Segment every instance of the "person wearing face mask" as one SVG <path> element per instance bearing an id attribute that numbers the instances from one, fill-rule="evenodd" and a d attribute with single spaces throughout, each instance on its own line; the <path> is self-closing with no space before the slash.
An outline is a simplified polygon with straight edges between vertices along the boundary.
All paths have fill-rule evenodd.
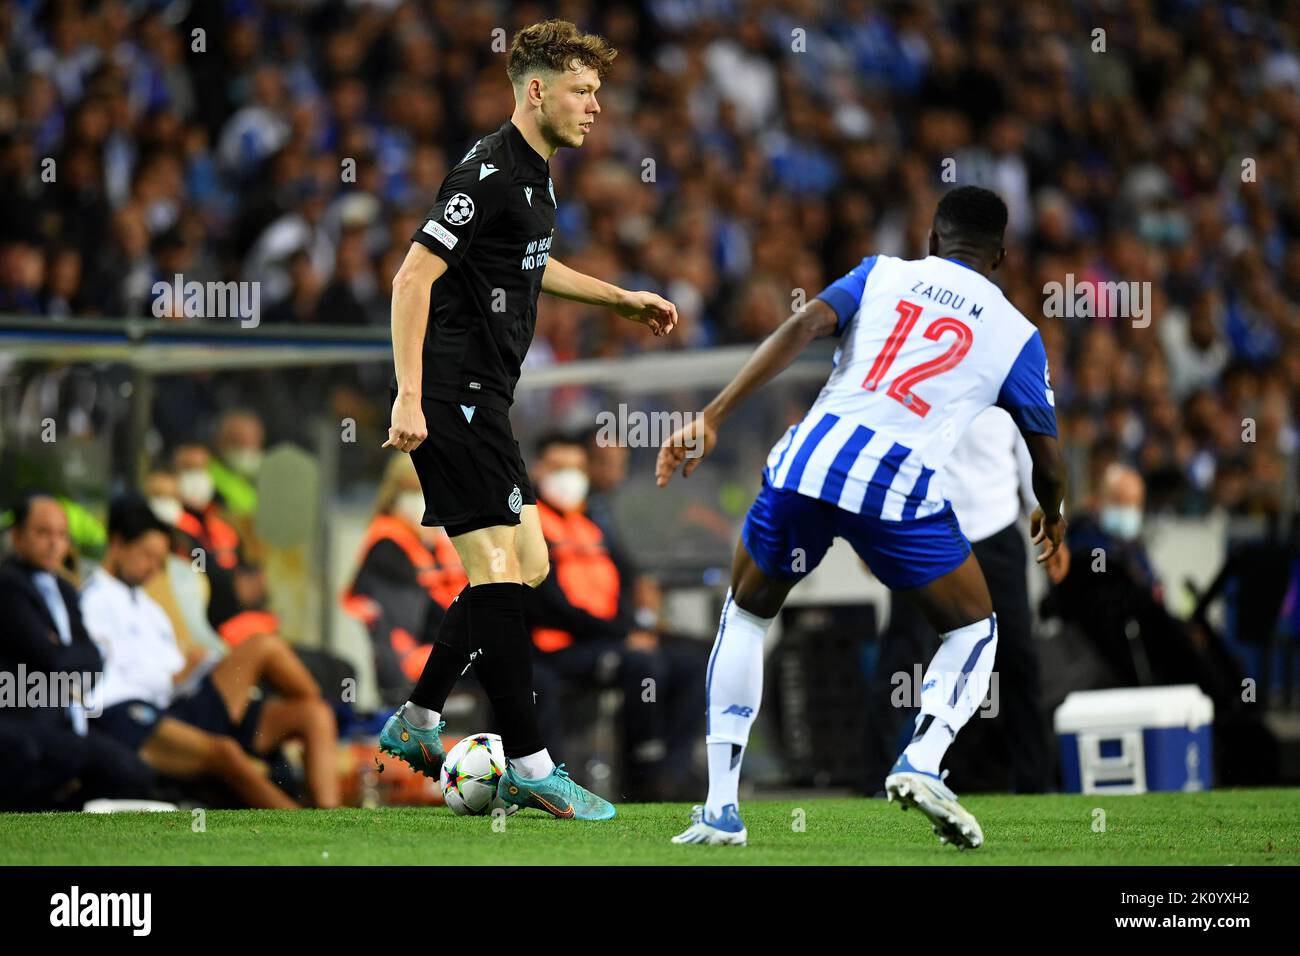
<path id="1" fill-rule="evenodd" d="M 249 524 L 257 509 L 258 499 L 255 483 L 264 454 L 265 431 L 261 420 L 253 411 L 237 409 L 223 415 L 217 425 L 214 456 L 210 460 L 208 469 L 213 478 L 215 491 L 224 503 L 228 512 L 237 524 Z"/>
<path id="2" fill-rule="evenodd" d="M 537 652 L 534 672 L 539 720 L 558 754 L 563 751 L 560 688 L 573 685 L 616 686 L 623 690 L 624 799 L 664 799 L 686 782 L 672 778 L 673 768 L 689 767 L 688 751 L 694 734 L 693 719 L 703 702 L 697 686 L 703 672 L 699 658 L 661 639 L 660 634 L 639 624 L 623 582 L 632 580 L 609 549 L 604 532 L 584 511 L 590 484 L 586 449 L 580 439 L 556 433 L 543 437 L 537 444 L 534 478 L 543 535 L 547 544 L 552 574 L 525 599 L 525 612 Z M 645 679 L 654 680 L 655 703 L 644 701 Z"/>
<path id="3" fill-rule="evenodd" d="M 377 684 L 385 704 L 397 705 L 407 700 L 412 684 L 420 678 L 444 614 L 468 582 L 467 575 L 444 529 L 421 526 L 426 506 L 417 472 L 409 456 L 398 455 L 389 459 L 376 501 L 375 514 L 362 543 L 357 574 L 341 601 L 346 612 L 366 626 L 372 643 Z"/>
<path id="4" fill-rule="evenodd" d="M 215 483 L 210 470 L 211 455 L 205 445 L 194 443 L 178 445 L 173 455 L 177 492 L 183 509 L 174 526 L 178 533 L 178 554 L 191 559 L 198 548 L 204 555 L 203 569 L 210 584 L 208 620 L 225 642 L 233 647 L 254 636 L 280 632 L 277 617 L 264 609 L 267 598 L 264 580 L 260 570 L 246 556 L 238 530 L 226 517 L 216 501 Z"/>
<path id="5" fill-rule="evenodd" d="M 1095 515 L 1080 515 L 1067 534 L 1070 556 L 1068 570 L 1043 600 L 1041 611 L 1043 618 L 1058 618 L 1080 629 L 1100 656 L 1110 676 L 1110 686 L 1133 686 L 1194 683 L 1215 700 L 1216 713 L 1233 709 L 1241 684 L 1221 663 L 1228 658 L 1209 647 L 1210 635 L 1170 614 L 1165 608 L 1163 587 L 1151 563 L 1142 537 L 1146 488 L 1140 473 L 1126 465 L 1113 462 L 1103 472 Z"/>
<path id="6" fill-rule="evenodd" d="M 228 653 L 229 647 L 212 626 L 207 616 L 207 609 L 210 597 L 210 585 L 206 575 L 194 573 L 191 555 L 177 553 L 176 539 L 182 536 L 176 529 L 185 511 L 180 499 L 177 478 L 169 469 L 157 468 L 146 476 L 143 488 L 146 502 L 154 516 L 168 528 L 173 544 L 163 568 L 143 585 L 144 591 L 164 608 L 172 622 L 177 642 L 187 659 L 202 657 L 207 659 L 206 668 L 214 665 Z"/>
<path id="7" fill-rule="evenodd" d="M 1092 563 L 1092 549 L 1100 547 L 1105 551 L 1108 565 L 1118 563 L 1130 579 L 1157 600 L 1163 600 L 1163 588 L 1150 562 L 1142 537 L 1145 508 L 1145 484 L 1140 474 L 1133 468 L 1120 463 L 1112 463 L 1103 471 L 1097 504 L 1091 515 L 1083 514 L 1069 534 L 1070 553 L 1074 559 L 1086 548 L 1088 552 L 1088 564 Z"/>

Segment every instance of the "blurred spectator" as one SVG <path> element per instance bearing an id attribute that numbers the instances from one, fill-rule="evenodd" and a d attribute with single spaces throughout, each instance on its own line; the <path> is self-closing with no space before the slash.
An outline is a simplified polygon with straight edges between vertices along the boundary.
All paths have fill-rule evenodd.
<path id="1" fill-rule="evenodd" d="M 307 790 L 315 807 L 338 806 L 340 785 L 336 765 L 337 732 L 331 708 L 321 699 L 320 688 L 290 648 L 277 638 L 266 634 L 245 641 L 212 666 L 202 650 L 183 656 L 170 620 L 161 606 L 145 593 L 142 586 L 164 568 L 170 533 L 143 498 L 128 496 L 110 502 L 108 553 L 82 589 L 81 603 L 93 638 L 104 655 L 104 679 L 100 690 L 103 713 L 95 722 L 162 775 L 183 779 L 214 775 L 250 807 L 293 808 L 298 804 L 276 786 L 246 754 L 268 755 L 289 737 L 303 740 Z M 281 696 L 254 700 L 250 693 L 264 678 Z"/>
<path id="2" fill-rule="evenodd" d="M 589 487 L 585 508 L 586 516 L 598 526 L 604 537 L 606 547 L 618 567 L 628 569 L 632 567 L 629 549 L 625 546 L 614 507 L 617 489 L 627 481 L 629 452 L 627 446 L 614 442 L 601 441 L 598 430 L 589 435 L 586 446 Z"/>
<path id="3" fill-rule="evenodd" d="M 163 569 L 145 583 L 145 592 L 162 606 L 172 624 L 178 645 L 187 660 L 199 653 L 214 661 L 219 660 L 229 652 L 229 647 L 210 623 L 207 613 L 210 596 L 210 584 L 205 574 L 195 572 L 192 554 L 183 556 L 172 550 L 168 555 Z M 151 511 L 167 529 L 174 545 L 178 534 L 176 527 L 184 511 L 175 474 L 164 469 L 156 469 L 147 475 L 144 485 L 144 492 Z"/>
<path id="4" fill-rule="evenodd" d="M 0 247 L 0 311 L 23 314 L 41 313 L 41 291 L 45 283 L 45 262 L 40 250 L 31 244 L 20 242 L 12 242 Z"/>
<path id="5" fill-rule="evenodd" d="M 265 431 L 261 418 L 253 411 L 246 409 L 234 409 L 223 414 L 217 424 L 214 453 L 207 467 L 213 478 L 215 492 L 221 499 L 231 516 L 245 522 L 244 534 L 251 534 L 251 521 L 257 510 L 257 494 L 255 482 L 264 457 Z"/>
<path id="6" fill-rule="evenodd" d="M 210 468 L 212 455 L 204 445 L 191 443 L 176 446 L 173 459 L 182 511 L 175 524 L 178 554 L 194 558 L 196 548 L 201 569 L 210 583 L 208 616 L 212 625 L 232 648 L 253 636 L 278 633 L 279 625 L 275 615 L 265 610 L 267 595 L 264 575 L 247 557 L 238 531 L 215 500 L 215 482 Z"/>
<path id="7" fill-rule="evenodd" d="M 374 654 L 376 679 L 383 702 L 392 705 L 403 703 L 422 672 L 444 613 L 469 582 L 460 560 L 444 529 L 421 526 L 426 507 L 418 476 L 408 454 L 391 455 L 375 502 L 375 513 L 362 544 L 359 566 L 350 590 L 343 596 L 343 608 L 367 628 Z"/>
<path id="8" fill-rule="evenodd" d="M 98 683 L 103 660 L 85 627 L 74 587 L 60 576 L 69 547 L 67 520 L 55 498 L 35 493 L 16 504 L 12 533 L 13 555 L 0 566 L 0 612 L 6 624 L 0 631 L 0 671 L 23 698 L 0 710 L 0 809 L 80 809 L 84 802 L 97 797 L 137 798 L 151 795 L 153 772 L 129 749 L 90 725 L 87 713 L 95 710 L 90 687 L 79 679 L 85 674 Z M 41 675 L 52 695 L 60 685 L 81 691 L 77 700 L 27 700 L 35 675 Z"/>
<path id="9" fill-rule="evenodd" d="M 379 289 L 373 266 L 365 245 L 365 231 L 357 226 L 348 226 L 341 235 L 334 270 L 334 278 L 322 291 L 315 321 L 325 324 L 365 325 L 377 319 L 387 320 L 387 307 L 379 308 Z"/>
<path id="10" fill-rule="evenodd" d="M 1042 603 L 1043 617 L 1057 617 L 1082 629 L 1109 672 L 1110 686 L 1138 686 L 1195 683 L 1215 701 L 1216 713 L 1230 713 L 1240 704 L 1238 670 L 1208 634 L 1170 615 L 1164 604 L 1163 585 L 1155 573 L 1141 538 L 1146 493 L 1139 473 L 1127 466 L 1113 463 L 1104 474 L 1097 513 L 1076 515 L 1066 536 L 1070 554 L 1068 570 Z"/>

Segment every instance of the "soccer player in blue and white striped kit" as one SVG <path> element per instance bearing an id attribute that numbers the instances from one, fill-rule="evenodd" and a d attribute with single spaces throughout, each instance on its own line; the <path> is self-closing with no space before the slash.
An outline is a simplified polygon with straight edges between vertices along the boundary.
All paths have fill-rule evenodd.
<path id="1" fill-rule="evenodd" d="M 994 192 L 977 187 L 959 187 L 941 198 L 929 237 L 929 256 L 918 261 L 871 255 L 792 316 L 757 348 L 740 372 L 696 418 L 662 445 L 656 468 L 657 483 L 665 486 L 680 465 L 687 477 L 716 444 L 721 423 L 749 393 L 774 377 L 813 339 L 829 334 L 842 338 L 831 376 L 806 416 L 777 442 L 767 461 L 762 489 L 747 515 L 706 679 L 709 794 L 676 843 L 743 845 L 748 837 L 738 809 L 738 783 L 744 748 L 760 706 L 764 637 L 790 589 L 817 566 L 835 537 L 844 537 L 884 584 L 913 601 L 944 640 L 924 675 L 917 729 L 885 781 L 889 798 L 924 812 L 943 842 L 973 848 L 983 844 L 981 827 L 942 780 L 939 766 L 949 745 L 985 696 L 996 651 L 997 624 L 985 578 L 940 486 L 947 457 L 976 414 L 992 404 L 1007 410 L 1023 434 L 1033 462 L 1032 482 L 1038 505 L 1030 522 L 1040 564 L 1060 547 L 1066 525 L 1061 513 L 1064 481 L 1047 359 L 1040 334 L 988 278 L 1005 257 L 1006 205 Z"/>

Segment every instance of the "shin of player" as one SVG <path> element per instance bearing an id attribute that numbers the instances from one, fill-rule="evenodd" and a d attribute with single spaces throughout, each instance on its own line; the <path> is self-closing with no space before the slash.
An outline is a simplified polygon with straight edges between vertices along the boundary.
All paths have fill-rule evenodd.
<path id="1" fill-rule="evenodd" d="M 761 706 L 764 640 L 774 618 L 760 617 L 741 608 L 729 589 L 706 674 L 706 739 L 708 759 L 709 787 L 705 808 L 707 820 L 720 820 L 737 815 L 739 778 L 750 731 Z"/>
<path id="2" fill-rule="evenodd" d="M 920 708 L 913 736 L 901 758 L 914 770 L 937 775 L 944 755 L 959 731 L 976 712 L 988 691 L 997 647 L 997 621 L 995 615 L 942 634 L 942 643 L 924 674 L 920 697 Z"/>

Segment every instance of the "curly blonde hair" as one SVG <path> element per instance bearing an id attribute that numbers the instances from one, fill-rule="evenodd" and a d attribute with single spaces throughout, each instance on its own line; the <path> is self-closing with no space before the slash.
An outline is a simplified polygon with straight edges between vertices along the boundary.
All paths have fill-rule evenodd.
<path id="1" fill-rule="evenodd" d="M 556 19 L 536 23 L 522 29 L 514 36 L 508 56 L 507 71 L 512 83 L 517 86 L 525 81 L 530 74 L 540 70 L 561 73 L 575 69 L 593 68 L 603 81 L 610 71 L 617 52 L 604 38 L 594 34 L 584 34 L 572 22 Z"/>

